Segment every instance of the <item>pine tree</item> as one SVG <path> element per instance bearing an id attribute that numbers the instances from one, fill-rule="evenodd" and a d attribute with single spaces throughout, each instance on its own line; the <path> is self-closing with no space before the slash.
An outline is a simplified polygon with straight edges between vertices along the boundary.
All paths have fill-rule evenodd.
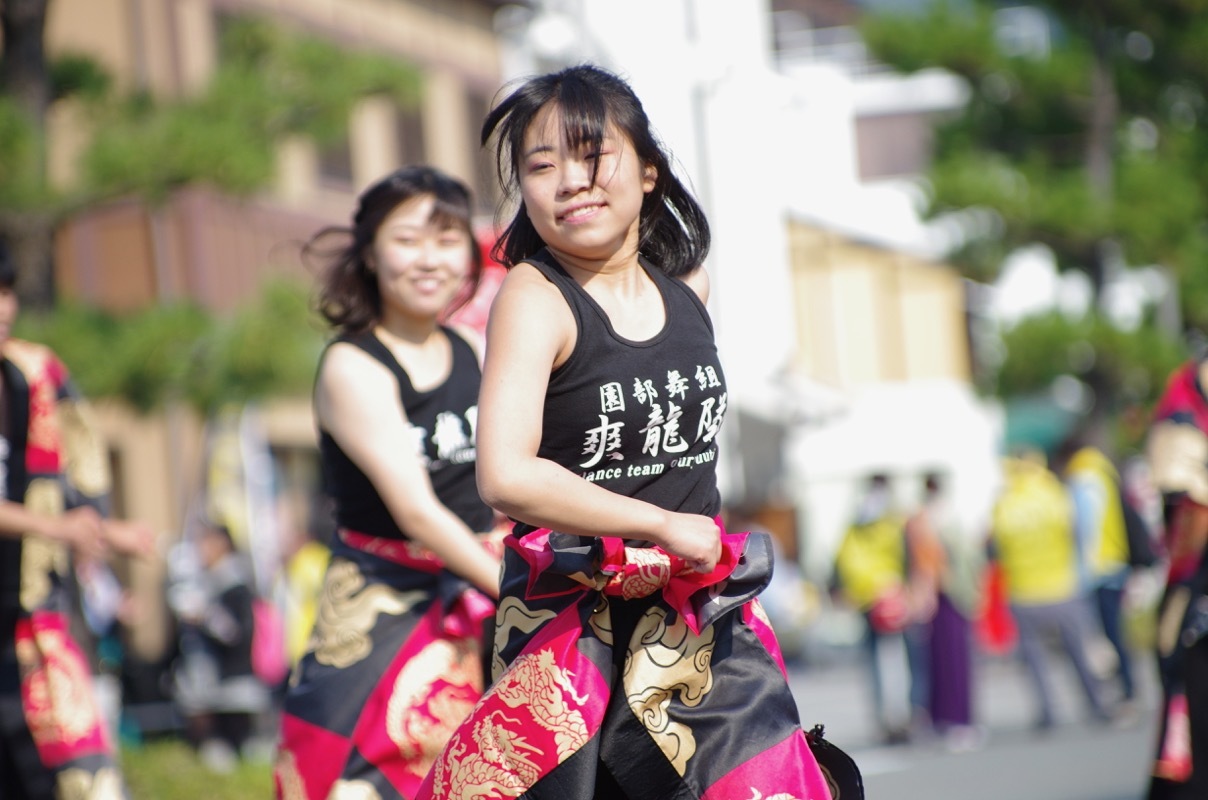
<path id="1" fill-rule="evenodd" d="M 43 47 L 48 0 L 3 0 L 0 4 L 0 23 L 4 37 L 0 67 L 0 226 L 0 242 L 6 243 L 18 269 L 18 294 L 31 310 L 48 310 L 55 302 L 51 248 L 55 230 L 68 216 L 118 196 L 137 196 L 156 203 L 180 186 L 202 182 L 231 193 L 248 194 L 267 185 L 273 176 L 275 149 L 285 137 L 296 134 L 311 136 L 321 145 L 337 141 L 344 133 L 351 107 L 368 94 L 389 94 L 403 107 L 413 107 L 419 100 L 420 75 L 412 65 L 374 53 L 347 51 L 322 40 L 290 34 L 262 20 L 246 18 L 224 29 L 220 64 L 208 87 L 197 96 L 181 99 L 154 99 L 145 92 L 117 95 L 104 71 L 86 58 L 68 55 L 51 61 Z M 47 114 L 52 102 L 77 101 L 93 133 L 82 157 L 82 181 L 66 192 L 49 186 L 45 151 Z"/>
<path id="2" fill-rule="evenodd" d="M 957 3 L 940 0 L 912 13 L 882 11 L 864 16 L 860 29 L 874 56 L 904 73 L 937 66 L 963 77 L 970 91 L 967 107 L 939 127 L 934 162 L 928 176 L 931 215 L 961 213 L 980 222 L 952 260 L 973 278 L 993 280 L 1008 253 L 1024 245 L 1043 244 L 1050 249 L 1059 270 L 1078 270 L 1088 276 L 1098 313 L 1105 285 L 1116 270 L 1159 264 L 1177 279 L 1182 320 L 1190 328 L 1208 330 L 1208 118 L 1203 87 L 1208 86 L 1208 0 L 1064 0 L 1032 3 L 1032 19 L 1042 21 L 1030 37 L 1014 37 L 1003 24 L 1005 12 L 986 0 Z M 1110 358 L 1091 359 L 1080 376 L 1096 392 L 1099 417 L 1118 408 L 1121 377 L 1104 368 Z"/>

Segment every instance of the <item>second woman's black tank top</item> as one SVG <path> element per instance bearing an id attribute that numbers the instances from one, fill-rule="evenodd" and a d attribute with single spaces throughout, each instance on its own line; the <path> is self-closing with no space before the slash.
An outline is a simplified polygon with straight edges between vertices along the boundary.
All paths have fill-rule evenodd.
<path id="1" fill-rule="evenodd" d="M 442 328 L 452 346 L 452 364 L 448 380 L 433 389 L 422 392 L 416 390 L 405 370 L 382 341 L 371 331 L 359 335 L 338 337 L 334 342 L 345 342 L 359 348 L 386 366 L 398 381 L 400 400 L 410 423 L 415 445 L 427 465 L 433 487 L 439 500 L 476 532 L 490 530 L 494 512 L 480 499 L 476 484 L 476 445 L 477 407 L 481 373 L 477 358 L 469 344 L 452 330 Z M 320 455 L 328 490 L 334 500 L 336 525 L 362 533 L 391 538 L 405 538 L 407 533 L 399 528 L 370 480 L 343 451 L 327 431 L 319 429 Z"/>

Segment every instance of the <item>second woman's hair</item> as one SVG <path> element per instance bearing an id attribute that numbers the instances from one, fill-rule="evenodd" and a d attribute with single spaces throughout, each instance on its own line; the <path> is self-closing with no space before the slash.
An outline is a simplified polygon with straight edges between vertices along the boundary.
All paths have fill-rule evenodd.
<path id="1" fill-rule="evenodd" d="M 579 65 L 528 80 L 504 99 L 485 117 L 480 140 L 485 147 L 495 135 L 494 151 L 497 175 L 507 197 L 518 198 L 524 139 L 529 127 L 541 109 L 552 102 L 560 110 L 564 136 L 571 147 L 598 149 L 611 125 L 629 139 L 642 165 L 654 168 L 657 174 L 653 190 L 644 198 L 640 214 L 638 249 L 652 264 L 670 276 L 682 276 L 700 267 L 710 247 L 710 230 L 703 210 L 682 182 L 673 174 L 669 157 L 653 133 L 642 104 L 624 79 L 594 65 Z M 493 258 L 510 267 L 529 257 L 545 246 L 521 204 L 492 251 Z"/>
<path id="2" fill-rule="evenodd" d="M 417 197 L 432 196 L 435 200 L 430 222 L 442 227 L 463 230 L 470 238 L 471 268 L 463 287 L 449 308 L 450 313 L 470 301 L 479 286 L 483 269 L 483 257 L 472 228 L 471 194 L 464 183 L 430 166 L 417 165 L 400 168 L 374 183 L 361 194 L 350 227 L 335 226 L 322 229 L 309 240 L 303 250 L 304 259 L 318 259 L 323 270 L 317 301 L 318 311 L 331 325 L 347 335 L 367 330 L 377 322 L 382 312 L 382 300 L 376 276 L 367 259 L 381 224 L 400 204 Z M 338 239 L 336 244 L 326 245 L 334 238 Z"/>

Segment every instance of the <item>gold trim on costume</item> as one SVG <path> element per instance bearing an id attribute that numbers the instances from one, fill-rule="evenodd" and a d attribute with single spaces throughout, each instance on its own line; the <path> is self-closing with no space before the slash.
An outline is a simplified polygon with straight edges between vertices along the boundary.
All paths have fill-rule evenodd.
<path id="1" fill-rule="evenodd" d="M 531 634 L 548 621 L 556 617 L 556 613 L 550 610 L 534 611 L 517 598 L 511 596 L 502 598 L 499 604 L 496 617 L 497 623 L 493 643 L 492 674 L 496 679 L 503 673 L 506 667 L 499 654 L 506 646 L 513 631 L 519 631 L 525 634 Z"/>
<path id="2" fill-rule="evenodd" d="M 667 625 L 667 610 L 657 607 L 647 610 L 639 622 L 630 641 L 622 682 L 629 707 L 642 723 L 678 773 L 684 775 L 689 761 L 696 751 L 695 737 L 689 727 L 674 720 L 669 713 L 670 704 L 677 694 L 680 703 L 689 707 L 697 706 L 712 689 L 711 657 L 714 646 L 714 628 L 708 625 L 699 635 L 692 633 L 680 614 L 673 624 Z"/>
<path id="3" fill-rule="evenodd" d="M 1152 480 L 1156 488 L 1164 492 L 1186 491 L 1193 500 L 1201 504 L 1208 505 L 1208 435 L 1192 424 L 1167 421 L 1156 424 L 1151 430 L 1147 444 L 1147 458 L 1152 471 Z"/>
<path id="4" fill-rule="evenodd" d="M 63 399 L 57 405 L 59 422 L 63 444 L 64 470 L 71 485 L 89 497 L 98 497 L 111 491 L 111 478 L 106 445 L 99 432 L 99 428 L 87 403 L 79 400 Z"/>
<path id="5" fill-rule="evenodd" d="M 373 785 L 366 781 L 360 780 L 338 780 L 332 787 L 325 800 L 381 800 L 381 795 Z"/>
<path id="6" fill-rule="evenodd" d="M 281 800 L 308 800 L 303 778 L 297 766 L 296 758 L 292 752 L 281 747 L 278 751 L 274 766 L 274 774 L 281 793 Z"/>
<path id="7" fill-rule="evenodd" d="M 33 611 L 46 601 L 52 589 L 51 574 L 65 574 L 69 567 L 69 551 L 65 544 L 34 536 L 25 536 L 22 542 L 22 555 L 20 601 L 22 608 Z M 24 505 L 32 513 L 49 516 L 60 516 L 64 510 L 64 500 L 62 486 L 56 478 L 38 478 L 31 481 L 25 493 Z"/>
<path id="8" fill-rule="evenodd" d="M 126 796 L 120 775 L 115 767 L 105 767 L 94 772 L 79 768 L 71 768 L 61 771 L 56 777 L 56 800 L 124 800 Z"/>

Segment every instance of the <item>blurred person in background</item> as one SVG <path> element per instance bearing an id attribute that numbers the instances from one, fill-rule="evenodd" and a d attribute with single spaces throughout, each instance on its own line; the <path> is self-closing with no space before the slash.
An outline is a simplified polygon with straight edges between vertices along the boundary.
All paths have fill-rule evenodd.
<path id="1" fill-rule="evenodd" d="M 329 565 L 331 553 L 330 547 L 309 531 L 302 530 L 296 532 L 286 553 L 281 577 L 280 604 L 284 611 L 284 626 L 286 654 L 290 667 L 296 666 L 307 650 L 317 614 L 326 572 Z"/>
<path id="2" fill-rule="evenodd" d="M 1063 462 L 1063 475 L 1069 490 L 1074 510 L 1075 536 L 1078 547 L 1080 579 L 1095 608 L 1101 631 L 1112 648 L 1122 704 L 1120 710 L 1132 709 L 1136 693 L 1130 648 L 1126 640 L 1123 623 L 1125 591 L 1132 571 L 1129 561 L 1129 551 L 1119 473 L 1107 455 L 1101 450 L 1074 440 L 1063 447 L 1058 459 Z"/>
<path id="3" fill-rule="evenodd" d="M 1157 746 L 1147 800 L 1200 800 L 1208 796 L 1208 545 L 1208 392 L 1208 358 L 1201 357 L 1185 364 L 1171 375 L 1157 406 L 1146 446 L 1152 481 L 1162 496 L 1165 527 L 1165 550 L 1168 561 L 1165 588 L 1158 607 L 1156 641 L 1162 692 Z"/>
<path id="4" fill-rule="evenodd" d="M 843 602 L 861 613 L 865 626 L 863 641 L 872 683 L 874 711 L 885 743 L 898 744 L 908 742 L 918 713 L 924 713 L 927 705 L 925 627 L 934 612 L 934 553 L 921 561 L 913 560 L 906 538 L 906 517 L 895 507 L 888 476 L 877 472 L 868 478 L 851 523 L 845 531 L 836 552 L 832 584 Z"/>
<path id="5" fill-rule="evenodd" d="M 206 520 L 187 545 L 194 547 L 198 570 L 193 577 L 191 591 L 177 593 L 174 610 L 179 622 L 179 656 L 174 673 L 174 698 L 185 719 L 187 736 L 205 765 L 219 773 L 231 772 L 246 753 L 256 718 L 270 707 L 268 690 L 251 668 L 254 628 L 252 572 L 246 556 L 237 549 L 228 527 Z"/>
<path id="6" fill-rule="evenodd" d="M 155 537 L 147 525 L 104 517 L 110 488 L 107 456 L 86 404 L 75 389 L 64 363 L 46 346 L 11 338 L 20 305 L 15 290 L 15 265 L 0 249 L 0 624 L 0 784 L 5 800 L 30 800 L 54 797 L 126 797 L 125 785 L 115 759 L 114 744 L 94 688 L 90 666 L 91 642 L 81 639 L 82 623 L 76 578 L 115 553 L 152 558 Z"/>
<path id="7" fill-rule="evenodd" d="M 914 567 L 920 617 L 925 616 L 928 608 L 935 608 L 924 629 L 926 650 L 927 710 L 932 730 L 942 736 L 949 749 L 957 752 L 981 747 L 984 733 L 973 721 L 973 645 L 971 621 L 977 606 L 979 590 L 978 579 L 982 564 L 972 553 L 966 537 L 961 535 L 949 506 L 941 476 L 935 472 L 923 475 L 923 494 L 920 506 L 906 523 L 906 535 Z"/>
<path id="8" fill-rule="evenodd" d="M 389 174 L 362 192 L 350 228 L 323 229 L 311 240 L 306 253 L 325 259 L 318 307 L 337 333 L 321 357 L 314 395 L 322 466 L 338 526 L 309 648 L 293 671 L 284 701 L 275 782 L 277 796 L 291 800 L 359 793 L 411 798 L 449 736 L 477 701 L 484 688 L 484 626 L 494 615 L 499 576 L 499 549 L 490 536 L 496 517 L 477 492 L 475 437 L 481 376 L 479 354 L 468 335 L 442 323 L 453 308 L 473 295 L 482 271 L 482 258 L 471 229 L 471 197 L 463 183 L 429 166 L 408 166 Z"/>
<path id="9" fill-rule="evenodd" d="M 1095 629 L 1091 606 L 1079 583 L 1077 543 L 1075 538 L 1072 503 L 1065 485 L 1037 453 L 1008 458 L 1003 461 L 1004 486 L 994 505 L 987 554 L 1002 570 L 1010 610 L 1017 626 L 1018 646 L 1032 684 L 1038 708 L 1035 729 L 1046 730 L 1055 726 L 1055 704 L 1047 638 L 1056 633 L 1064 652 L 1077 673 L 1092 719 L 1103 723 L 1111 719 L 1103 698 L 1103 687 L 1091 664 L 1089 644 Z"/>

